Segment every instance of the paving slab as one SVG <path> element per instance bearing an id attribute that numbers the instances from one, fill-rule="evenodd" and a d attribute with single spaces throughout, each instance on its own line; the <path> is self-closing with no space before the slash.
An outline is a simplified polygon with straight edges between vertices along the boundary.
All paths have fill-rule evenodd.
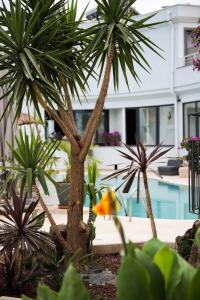
<path id="1" fill-rule="evenodd" d="M 119 249 L 121 244 L 121 239 L 112 219 L 107 216 L 105 217 L 97 217 L 95 224 L 96 230 L 96 237 L 94 241 L 94 248 L 95 252 L 105 246 L 108 252 L 119 252 L 115 249 Z M 124 229 L 127 242 L 130 240 L 137 244 L 142 244 L 152 238 L 152 234 L 151 230 L 150 221 L 148 218 L 132 218 L 132 221 L 130 222 L 128 217 L 119 217 Z M 155 219 L 155 221 L 158 233 L 158 238 L 162 241 L 167 243 L 171 245 L 174 245 L 176 237 L 185 233 L 185 231 L 192 227 L 194 220 L 179 220 Z M 56 206 L 52 207 L 49 207 L 57 224 L 66 224 L 67 220 L 67 210 L 60 210 Z M 47 218 L 42 229 L 49 232 L 50 224 Z M 84 220 L 87 220 L 88 213 L 88 209 L 84 207 Z M 110 250 L 110 246 L 114 250 L 112 251 Z M 103 250 L 99 250 L 100 252 Z"/>

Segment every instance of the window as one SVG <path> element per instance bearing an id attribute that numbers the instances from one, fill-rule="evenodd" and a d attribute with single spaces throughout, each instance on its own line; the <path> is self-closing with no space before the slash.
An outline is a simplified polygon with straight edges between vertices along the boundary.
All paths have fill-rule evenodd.
<path id="1" fill-rule="evenodd" d="M 160 127 L 159 138 L 160 142 L 162 142 L 167 145 L 172 145 L 174 144 L 175 136 L 175 127 L 174 110 L 174 106 L 172 105 L 168 105 L 170 106 L 164 106 L 160 107 Z"/>
<path id="2" fill-rule="evenodd" d="M 192 42 L 192 36 L 191 38 L 192 30 L 193 29 L 187 29 L 189 30 L 185 30 L 185 55 L 189 55 L 195 53 L 196 51 Z"/>
<path id="3" fill-rule="evenodd" d="M 126 109 L 126 143 L 130 145 L 135 145 L 135 135 L 139 137 L 142 142 L 147 146 L 153 146 L 157 145 L 162 142 L 163 145 L 170 146 L 174 145 L 175 137 L 175 126 L 174 109 L 174 105 L 168 105 L 164 106 L 149 107 L 137 108 L 130 108 Z"/>
<path id="4" fill-rule="evenodd" d="M 188 65 L 192 65 L 193 57 L 194 53 L 198 52 L 197 51 L 192 42 L 192 36 L 191 38 L 192 30 L 193 29 L 189 29 L 185 30 L 185 64 Z"/>
<path id="5" fill-rule="evenodd" d="M 108 132 L 109 130 L 109 111 L 105 109 L 102 113 L 102 117 L 98 126 L 94 140 L 94 143 L 97 144 L 101 145 L 103 143 L 103 139 L 102 135 L 104 131 Z M 88 110 L 78 110 L 74 111 L 74 116 L 77 128 L 80 134 L 82 135 L 86 127 L 87 123 L 92 111 Z M 48 115 L 45 112 L 45 122 L 46 120 L 45 134 L 46 138 L 49 136 L 58 138 L 62 138 L 64 136 L 59 126 L 55 121 L 50 119 Z"/>
<path id="6" fill-rule="evenodd" d="M 45 136 L 46 138 L 50 137 L 59 138 L 57 139 L 61 139 L 65 136 L 64 135 L 59 125 L 52 119 L 51 120 L 49 116 L 45 111 Z M 57 113 L 59 113 L 58 111 Z"/>
<path id="7" fill-rule="evenodd" d="M 156 107 L 152 107 L 154 108 L 140 108 L 139 111 L 139 132 L 140 138 L 145 145 L 156 145 L 156 122 L 157 124 L 156 115 Z"/>
<path id="8" fill-rule="evenodd" d="M 102 113 L 102 115 L 98 128 L 97 128 L 94 140 L 94 143 L 99 145 L 103 144 L 103 139 L 102 134 L 109 131 L 109 112 L 108 110 L 104 110 Z M 92 111 L 88 110 L 75 110 L 74 113 L 75 121 L 78 129 L 81 135 L 83 133 L 85 129 L 90 116 Z"/>
<path id="9" fill-rule="evenodd" d="M 183 109 L 184 115 L 184 137 L 199 136 L 200 134 L 200 118 L 193 116 L 190 117 L 190 124 L 188 124 L 188 115 L 191 115 L 189 114 L 200 112 L 200 101 L 198 102 L 192 102 L 184 104 L 184 111 Z"/>

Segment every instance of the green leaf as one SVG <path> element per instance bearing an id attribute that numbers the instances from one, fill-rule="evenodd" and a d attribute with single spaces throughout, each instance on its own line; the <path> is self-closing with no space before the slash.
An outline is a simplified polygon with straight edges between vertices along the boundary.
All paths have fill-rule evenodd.
<path id="1" fill-rule="evenodd" d="M 39 285 L 37 291 L 37 296 L 36 300 L 54 300 L 58 299 L 57 293 L 56 293 L 50 289 L 47 285 Z"/>
<path id="2" fill-rule="evenodd" d="M 189 295 L 188 300 L 195 300 L 200 298 L 200 270 L 199 268 L 196 272 L 196 273 L 192 281 L 189 291 Z"/>
<path id="3" fill-rule="evenodd" d="M 165 290 L 165 285 L 164 278 L 160 270 L 153 262 L 150 256 L 149 256 L 140 250 L 136 249 L 136 252 L 137 258 L 140 262 L 145 268 L 148 272 L 150 277 L 150 284 L 151 292 L 153 296 L 153 300 L 164 300 L 166 299 Z"/>
<path id="4" fill-rule="evenodd" d="M 33 172 L 32 168 L 28 168 L 27 171 L 27 182 L 29 195 L 31 198 L 32 194 L 33 179 Z"/>
<path id="5" fill-rule="evenodd" d="M 152 239 L 146 243 L 144 244 L 143 251 L 153 259 L 155 255 L 158 251 L 166 246 L 166 244 L 162 242 L 155 238 Z"/>
<path id="6" fill-rule="evenodd" d="M 188 294 L 190 286 L 196 272 L 195 268 L 192 267 L 188 262 L 184 260 L 181 256 L 177 255 L 178 261 L 179 266 L 181 274 L 181 278 L 180 282 L 177 286 L 174 292 L 173 296 L 173 300 L 188 300 Z"/>
<path id="7" fill-rule="evenodd" d="M 58 294 L 58 300 L 89 300 L 89 294 L 86 288 L 82 282 L 79 275 L 76 272 L 72 265 L 70 265 L 64 277 L 63 283 L 61 289 Z"/>
<path id="8" fill-rule="evenodd" d="M 165 282 L 165 287 L 167 296 L 167 300 L 173 299 L 173 295 L 177 287 L 181 280 L 182 273 L 178 263 L 178 260 L 175 252 L 166 247 L 164 247 L 159 250 L 155 255 L 153 260 L 154 262 L 159 268 L 163 275 Z"/>
<path id="9" fill-rule="evenodd" d="M 145 269 L 143 265 L 136 259 L 131 256 L 132 255 L 128 255 L 124 257 L 120 267 L 119 274 L 117 281 L 117 299 L 120 300 L 153 300 L 151 292 L 150 284 L 151 282 L 150 277 L 148 273 Z"/>
<path id="10" fill-rule="evenodd" d="M 127 245 L 127 249 L 128 255 L 129 255 L 133 258 L 136 258 L 136 250 L 134 244 L 131 242 L 130 241 Z"/>

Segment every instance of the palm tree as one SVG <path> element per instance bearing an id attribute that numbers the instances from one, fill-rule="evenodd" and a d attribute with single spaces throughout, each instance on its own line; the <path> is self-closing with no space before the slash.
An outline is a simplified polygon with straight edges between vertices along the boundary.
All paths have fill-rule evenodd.
<path id="1" fill-rule="evenodd" d="M 60 127 L 71 145 L 71 201 L 68 213 L 67 238 L 73 250 L 81 249 L 80 253 L 86 252 L 89 233 L 83 221 L 84 186 L 84 164 L 88 151 L 101 116 L 108 90 L 112 70 L 116 90 L 118 87 L 120 68 L 128 86 L 127 69 L 132 75 L 133 79 L 139 80 L 135 67 L 136 64 L 147 71 L 150 67 L 144 56 L 144 47 L 148 48 L 157 53 L 156 45 L 145 36 L 140 30 L 159 23 L 147 23 L 151 16 L 136 20 L 133 19 L 134 11 L 129 9 L 136 0 L 95 0 L 98 7 L 100 21 L 91 26 L 82 26 L 84 11 L 81 17 L 77 19 L 77 0 L 72 0 L 68 5 L 66 0 L 9 0 L 9 6 L 4 4 L 0 9 L 0 66 L 1 74 L 0 87 L 7 87 L 7 92 L 2 97 L 8 95 L 10 100 L 7 109 L 11 108 L 14 102 L 16 106 L 16 117 L 21 113 L 23 102 L 33 104 L 39 116 L 41 117 L 39 106 L 41 106 Z M 80 100 L 80 92 L 85 95 L 88 85 L 88 78 L 97 76 L 92 69 L 99 63 L 98 81 L 102 80 L 100 91 L 93 111 L 90 116 L 85 130 L 82 136 L 78 133 L 73 114 L 73 100 L 74 96 Z"/>
<path id="2" fill-rule="evenodd" d="M 118 190 L 121 186 L 125 185 L 122 192 L 124 193 L 128 193 L 137 175 L 137 202 L 139 202 L 140 188 L 140 179 L 141 173 L 143 176 L 144 187 L 146 196 L 147 213 L 150 220 L 153 237 L 157 238 L 157 232 L 153 213 L 151 200 L 148 183 L 147 174 L 147 170 L 149 169 L 154 172 L 156 171 L 154 170 L 150 168 L 151 164 L 164 155 L 174 147 L 168 148 L 164 150 L 162 148 L 162 144 L 160 144 L 153 150 L 148 154 L 144 146 L 141 141 L 136 138 L 136 150 L 125 144 L 125 146 L 128 151 L 128 153 L 120 150 L 116 150 L 120 152 L 121 156 L 130 161 L 130 164 L 126 166 L 122 169 L 115 172 L 104 178 L 103 180 L 109 180 L 120 175 L 125 174 L 122 180 L 122 184 L 118 188 Z M 160 175 L 156 172 L 156 175 Z"/>

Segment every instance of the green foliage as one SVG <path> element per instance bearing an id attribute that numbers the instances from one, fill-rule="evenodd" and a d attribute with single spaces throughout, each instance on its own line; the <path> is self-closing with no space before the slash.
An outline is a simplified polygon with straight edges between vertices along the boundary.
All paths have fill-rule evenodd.
<path id="1" fill-rule="evenodd" d="M 144 48 L 148 48 L 157 54 L 159 48 L 141 32 L 141 29 L 153 27 L 159 23 L 147 23 L 152 16 L 137 20 L 133 19 L 135 12 L 129 8 L 134 4 L 135 0 L 95 0 L 100 14 L 100 23 L 90 26 L 83 26 L 83 20 L 84 12 L 77 18 L 77 8 L 78 0 L 69 1 L 65 0 L 39 0 L 35 1 L 29 0 L 10 0 L 8 6 L 4 0 L 0 9 L 0 68 L 3 72 L 1 76 L 0 87 L 5 88 L 5 92 L 1 99 L 9 96 L 9 102 L 6 109 L 10 110 L 14 103 L 16 107 L 16 116 L 21 114 L 23 102 L 26 98 L 27 105 L 33 104 L 41 119 L 38 101 L 38 91 L 43 97 L 45 102 L 53 109 L 57 105 L 64 108 L 62 89 L 62 77 L 66 80 L 72 95 L 79 97 L 79 90 L 84 94 L 88 85 L 88 78 L 95 75 L 94 68 L 99 62 L 100 70 L 99 82 L 103 72 L 107 56 L 113 46 L 114 56 L 112 65 L 115 89 L 119 87 L 119 67 L 121 70 L 128 86 L 127 70 L 138 81 L 138 76 L 135 68 L 136 64 L 148 71 L 150 67 L 145 57 Z"/>
<path id="2" fill-rule="evenodd" d="M 20 129 L 19 136 L 15 138 L 16 143 L 16 147 L 9 145 L 9 147 L 14 158 L 14 162 L 6 159 L 4 159 L 6 164 L 3 168 L 11 171 L 10 177 L 9 175 L 7 180 L 12 180 L 15 184 L 20 183 L 22 193 L 26 186 L 30 196 L 32 195 L 32 186 L 35 185 L 37 180 L 38 180 L 44 190 L 45 194 L 48 194 L 48 189 L 46 179 L 49 179 L 52 183 L 56 185 L 55 181 L 51 177 L 46 169 L 59 145 L 59 141 L 50 141 L 48 140 L 42 141 L 40 137 L 36 136 L 32 131 L 29 137 L 25 131 L 24 135 Z"/>
<path id="3" fill-rule="evenodd" d="M 118 176 L 121 175 L 125 174 L 123 178 L 123 183 L 116 189 L 119 189 L 124 184 L 123 193 L 128 193 L 135 179 L 137 174 L 138 174 L 137 181 L 137 200 L 139 203 L 140 187 L 140 179 L 141 173 L 145 173 L 149 168 L 150 170 L 150 165 L 160 158 L 172 149 L 174 147 L 172 147 L 165 149 L 162 148 L 162 144 L 160 144 L 153 149 L 149 154 L 142 142 L 137 139 L 136 140 L 136 150 L 131 147 L 128 145 L 124 144 L 125 147 L 128 152 L 117 150 L 123 158 L 127 159 L 127 160 L 131 163 L 122 169 L 117 171 L 116 171 L 102 179 L 104 180 L 109 180 Z M 155 171 L 151 169 L 151 172 L 152 170 L 155 174 Z"/>
<path id="4" fill-rule="evenodd" d="M 66 173 L 66 182 L 69 183 L 70 183 L 71 170 L 71 146 L 69 142 L 64 140 L 60 142 L 58 149 L 59 150 L 63 152 L 65 156 L 64 163 L 65 161 Z M 87 168 L 88 173 L 88 177 L 90 176 L 91 172 L 97 177 L 98 175 L 97 162 L 98 162 L 93 156 L 93 151 L 94 147 L 92 144 L 89 149 L 87 157 L 88 165 L 88 170 Z M 92 182 L 92 177 L 91 180 L 89 178 L 89 182 L 92 183 L 94 183 L 94 182 Z M 96 180 L 95 180 L 95 184 L 96 184 Z"/>
<path id="5" fill-rule="evenodd" d="M 86 49 L 86 53 L 90 61 L 92 57 L 94 67 L 99 61 L 100 71 L 99 83 L 103 72 L 106 61 L 107 55 L 113 47 L 114 51 L 114 58 L 112 64 L 114 83 L 115 88 L 117 89 L 119 85 L 119 70 L 120 68 L 127 85 L 128 87 L 129 85 L 127 74 L 128 70 L 135 80 L 139 80 L 135 67 L 136 64 L 147 71 L 151 68 L 145 58 L 144 47 L 146 47 L 158 54 L 157 50 L 159 49 L 156 45 L 141 32 L 141 29 L 152 27 L 159 23 L 145 23 L 153 17 L 152 15 L 138 20 L 132 19 L 135 15 L 135 11 L 129 8 L 137 1 L 135 0 L 94 0 L 98 6 L 99 16 L 101 20 L 98 24 L 93 26 L 90 30 L 92 37 L 91 42 Z"/>
<path id="6" fill-rule="evenodd" d="M 76 272 L 72 265 L 70 265 L 64 277 L 63 283 L 61 288 L 59 292 L 57 293 L 52 291 L 49 287 L 44 285 L 40 285 L 37 290 L 37 295 L 36 300 L 76 300 L 89 300 L 89 294 L 86 288 L 82 282 L 79 276 Z M 22 300 L 31 300 L 31 299 L 23 295 Z"/>
<path id="7" fill-rule="evenodd" d="M 118 299 L 128 300 L 133 299 L 144 299 L 149 300 L 153 298 L 151 298 L 150 287 L 150 276 L 145 268 L 141 263 L 141 262 L 134 257 L 129 251 L 128 254 L 124 257 L 120 268 L 117 287 L 118 288 L 117 293 Z"/>
<path id="8" fill-rule="evenodd" d="M 87 167 L 88 173 L 88 177 L 86 182 L 85 183 L 85 198 L 87 194 L 88 195 L 90 200 L 89 215 L 88 221 L 88 225 L 90 229 L 90 243 L 89 247 L 88 252 L 91 252 L 92 247 L 92 243 L 96 236 L 96 230 L 94 224 L 96 219 L 96 215 L 92 210 L 94 205 L 96 205 L 98 197 L 100 200 L 102 197 L 102 191 L 106 188 L 103 185 L 97 186 L 96 181 L 98 172 L 97 163 L 95 160 L 92 160 L 92 161 L 88 163 L 88 169 Z"/>
<path id="9" fill-rule="evenodd" d="M 163 243 L 156 239 L 152 239 L 144 245 L 142 250 L 136 249 L 130 241 L 127 247 L 127 251 L 122 260 L 117 280 L 117 300 L 190 300 L 199 299 L 200 295 L 200 287 L 199 283 L 200 279 L 200 269 L 195 269 L 183 259 L 173 250 L 168 247 Z M 52 291 L 46 286 L 39 286 L 36 300 L 44 300 L 48 299 L 55 300 L 71 300 L 75 299 L 80 300 L 88 300 L 90 299 L 87 291 L 80 279 L 79 275 L 75 271 L 71 265 L 65 275 L 60 292 L 56 293 Z M 22 300 L 31 300 L 24 296 Z"/>
<path id="10" fill-rule="evenodd" d="M 7 6 L 6 1 L 2 1 L 2 5 L 0 9 L 0 42 L 1 46 L 0 63 L 0 69 L 5 71 L 1 76 L 0 87 L 5 87 L 5 92 L 1 99 L 7 95 L 9 99 L 7 109 L 11 109 L 14 103 L 16 104 L 16 116 L 21 114 L 23 101 L 26 97 L 27 104 L 33 103 L 41 119 L 37 96 L 37 89 L 39 89 L 47 103 L 53 108 L 53 104 L 63 105 L 63 101 L 61 93 L 61 76 L 67 79 L 72 94 L 77 94 L 77 86 L 84 92 L 86 78 L 84 72 L 88 72 L 89 67 L 83 59 L 82 55 L 83 47 L 87 37 L 83 33 L 83 29 L 80 28 L 81 20 L 76 18 L 77 14 L 77 1 L 72 1 L 71 5 L 65 5 L 69 2 L 65 0 L 39 0 L 35 1 L 29 0 L 11 0 Z"/>

